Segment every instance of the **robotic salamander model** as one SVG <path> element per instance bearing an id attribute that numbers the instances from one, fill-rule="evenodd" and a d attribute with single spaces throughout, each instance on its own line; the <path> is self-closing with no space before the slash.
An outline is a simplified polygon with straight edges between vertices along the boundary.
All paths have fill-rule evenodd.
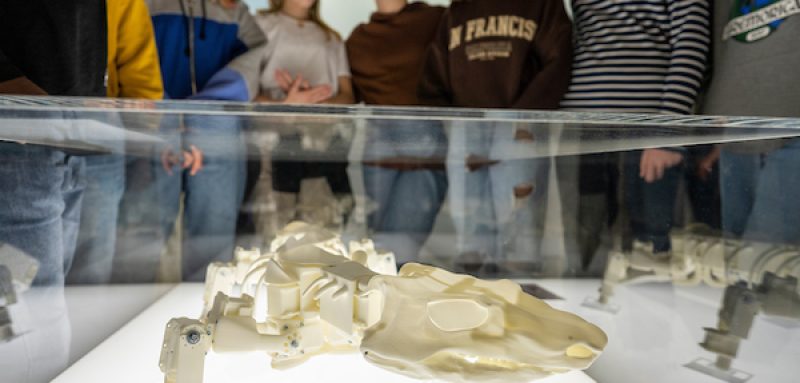
<path id="1" fill-rule="evenodd" d="M 204 313 L 199 320 L 183 318 L 173 319 L 167 324 L 160 363 L 166 382 L 197 383 L 202 381 L 205 355 L 208 351 L 223 352 L 261 351 L 271 357 L 273 369 L 296 366 L 314 355 L 336 351 L 359 351 L 367 361 L 394 372 L 416 378 L 462 381 L 504 382 L 527 381 L 562 372 L 589 367 L 606 345 L 607 337 L 603 331 L 575 315 L 557 310 L 522 291 L 519 285 L 507 280 L 485 281 L 419 264 L 407 264 L 397 273 L 393 254 L 375 251 L 372 241 L 351 242 L 348 249 L 337 236 L 320 228 L 297 222 L 286 227 L 273 242 L 268 252 L 237 250 L 234 263 L 210 265 L 207 276 Z"/>
<path id="2" fill-rule="evenodd" d="M 756 315 L 760 313 L 772 316 L 800 320 L 800 249 L 795 246 L 781 245 L 752 241 L 724 239 L 699 226 L 671 233 L 672 251 L 666 258 L 652 254 L 652 245 L 636 242 L 631 252 L 611 251 L 599 297 L 596 302 L 586 301 L 586 305 L 614 310 L 610 301 L 616 286 L 620 284 L 658 281 L 674 283 L 678 285 L 697 285 L 702 283 L 725 289 L 719 316 L 717 328 L 705 328 L 706 335 L 701 347 L 717 355 L 716 365 L 690 363 L 689 367 L 731 382 L 745 381 L 736 377 L 750 375 L 731 369 L 732 361 L 736 358 L 741 341 L 747 338 Z"/>

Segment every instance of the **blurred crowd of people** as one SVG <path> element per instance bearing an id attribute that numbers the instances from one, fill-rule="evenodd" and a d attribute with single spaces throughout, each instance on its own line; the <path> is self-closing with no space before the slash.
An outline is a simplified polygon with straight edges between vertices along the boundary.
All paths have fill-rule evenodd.
<path id="1" fill-rule="evenodd" d="M 269 8 L 254 14 L 240 0 L 78 0 L 66 2 L 10 0 L 0 7 L 0 94 L 227 101 L 296 104 L 349 104 L 630 113 L 736 115 L 800 118 L 800 11 L 780 0 L 454 0 L 447 8 L 403 0 L 375 0 L 377 11 L 345 39 L 322 19 L 319 0 L 269 0 Z M 541 248 L 549 179 L 573 178 L 576 196 L 561 198 L 565 241 L 574 244 L 578 255 L 573 274 L 580 274 L 592 263 L 605 233 L 623 209 L 632 239 L 647 245 L 657 257 L 669 257 L 680 185 L 686 184 L 695 219 L 734 237 L 786 242 L 800 240 L 800 185 L 789 175 L 800 162 L 800 140 L 754 141 L 735 145 L 659 148 L 558 158 L 529 156 L 507 161 L 494 160 L 506 152 L 524 151 L 538 140 L 531 124 L 504 123 L 488 112 L 484 121 L 424 121 L 417 119 L 370 119 L 360 173 L 367 198 L 372 202 L 366 225 L 375 233 L 407 233 L 404 261 L 413 261 L 430 235 L 443 207 L 448 210 L 453 232 L 454 268 L 469 272 L 549 274 L 547 252 Z M 41 262 L 36 284 L 155 282 L 160 258 L 176 225 L 181 226 L 182 280 L 201 281 L 209 262 L 230 260 L 241 225 L 240 208 L 246 198 L 268 198 L 258 193 L 275 193 L 281 203 L 296 204 L 304 179 L 324 178 L 334 195 L 352 193 L 346 161 L 268 158 L 249 165 L 270 170 L 270 191 L 252 187 L 255 172 L 248 170 L 247 151 L 270 152 L 270 143 L 247 143 L 244 132 L 254 128 L 232 114 L 165 115 L 155 126 L 167 143 L 149 158 L 124 156 L 124 146 L 112 154 L 89 154 L 11 142 L 0 142 L 0 242 L 17 247 Z M 302 158 L 315 158 L 300 131 L 279 132 L 280 148 Z M 150 224 L 152 241 L 118 235 L 130 222 Z"/>

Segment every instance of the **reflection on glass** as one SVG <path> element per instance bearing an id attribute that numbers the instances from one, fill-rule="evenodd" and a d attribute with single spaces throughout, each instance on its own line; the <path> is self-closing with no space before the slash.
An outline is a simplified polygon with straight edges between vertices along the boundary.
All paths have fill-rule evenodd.
<path id="1" fill-rule="evenodd" d="M 319 224 L 342 234 L 346 240 L 372 237 L 378 247 L 393 251 L 399 263 L 420 262 L 490 278 L 513 276 L 564 297 L 557 303 L 572 311 L 582 310 L 609 333 L 611 342 L 637 355 L 608 351 L 589 372 L 595 379 L 616 381 L 644 376 L 618 367 L 635 364 L 677 379 L 695 371 L 674 367 L 705 358 L 692 366 L 722 378 L 740 372 L 778 381 L 797 367 L 780 364 L 793 354 L 777 356 L 778 369 L 756 347 L 788 347 L 797 338 L 800 219 L 796 176 L 800 121 L 787 119 L 402 108 L 277 106 L 208 102 L 159 102 L 145 105 L 129 101 L 0 97 L 0 244 L 39 262 L 38 273 L 27 274 L 33 286 L 24 292 L 0 269 L 0 335 L 10 339 L 10 322 L 17 337 L 0 343 L 2 354 L 23 358 L 18 346 L 48 342 L 49 347 L 32 346 L 27 362 L 2 357 L 1 381 L 45 381 L 66 368 L 71 336 L 62 285 L 69 291 L 79 284 L 146 283 L 203 280 L 208 263 L 231 260 L 235 246 L 264 249 L 281 226 L 295 219 Z M 672 147 L 681 161 L 652 183 L 638 169 L 645 148 Z M 41 376 L 18 376 L 29 365 L 41 365 Z M 589 295 L 588 306 L 604 310 L 588 310 L 580 304 Z M 188 295 L 179 299 L 201 302 L 201 298 Z M 202 149 L 202 162 L 192 147 Z"/>

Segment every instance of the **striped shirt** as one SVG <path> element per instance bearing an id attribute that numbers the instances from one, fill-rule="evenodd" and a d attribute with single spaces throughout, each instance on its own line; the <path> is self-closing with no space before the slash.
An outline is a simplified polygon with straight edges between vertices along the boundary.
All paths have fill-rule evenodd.
<path id="1" fill-rule="evenodd" d="M 573 0 L 574 21 L 576 26 L 573 71 L 570 87 L 561 104 L 564 109 L 614 112 L 687 114 L 692 112 L 705 70 L 710 42 L 710 21 L 709 2 L 705 0 Z"/>

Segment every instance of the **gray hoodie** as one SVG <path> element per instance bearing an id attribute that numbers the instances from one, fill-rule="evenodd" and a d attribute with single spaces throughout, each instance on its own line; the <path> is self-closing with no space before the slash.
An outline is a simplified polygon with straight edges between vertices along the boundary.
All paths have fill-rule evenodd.
<path id="1" fill-rule="evenodd" d="M 714 9 L 713 62 L 712 82 L 705 101 L 704 113 L 714 115 L 731 115 L 785 117 L 800 117 L 800 0 L 768 0 L 763 2 L 752 0 L 716 0 Z M 736 151 L 765 152 L 781 146 L 781 141 L 739 144 L 729 148 Z"/>

